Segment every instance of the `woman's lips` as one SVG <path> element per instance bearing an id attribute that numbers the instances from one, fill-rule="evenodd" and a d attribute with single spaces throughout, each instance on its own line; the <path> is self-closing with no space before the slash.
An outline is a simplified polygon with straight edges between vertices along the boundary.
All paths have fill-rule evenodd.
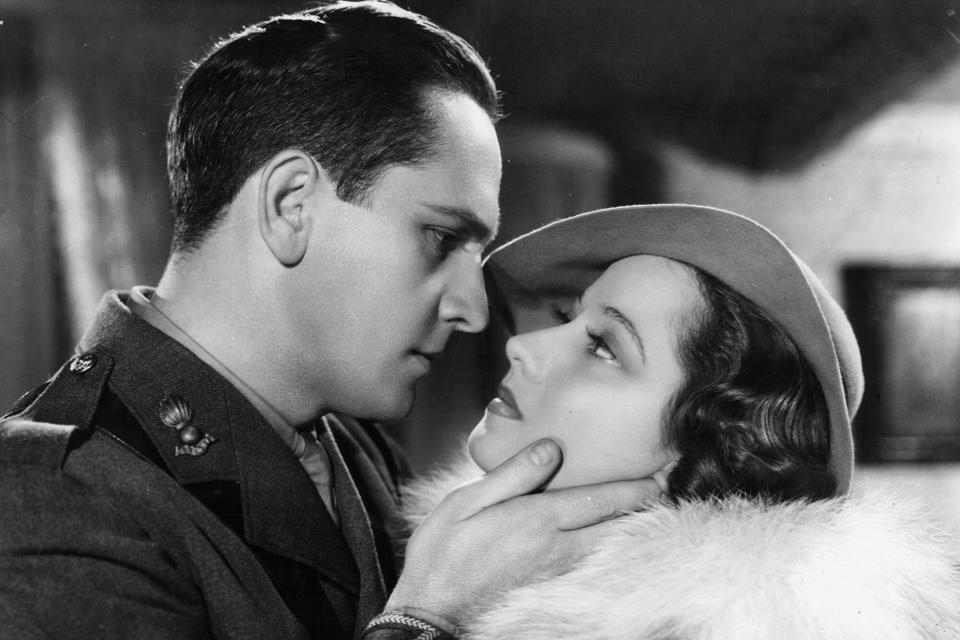
<path id="1" fill-rule="evenodd" d="M 487 405 L 486 410 L 492 413 L 508 419 L 517 420 L 521 420 L 523 416 L 518 407 L 515 399 L 512 393 L 507 387 L 500 385 L 497 396 Z"/>

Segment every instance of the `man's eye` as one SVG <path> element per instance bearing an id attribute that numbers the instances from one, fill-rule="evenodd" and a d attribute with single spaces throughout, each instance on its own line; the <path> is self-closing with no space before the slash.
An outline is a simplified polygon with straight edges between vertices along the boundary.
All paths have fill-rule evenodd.
<path id="1" fill-rule="evenodd" d="M 446 256 L 458 247 L 461 243 L 460 235 L 452 231 L 440 228 L 431 227 L 427 229 L 427 233 L 430 240 L 440 255 Z"/>
<path id="2" fill-rule="evenodd" d="M 424 230 L 426 238 L 432 258 L 438 261 L 443 261 L 461 244 L 461 240 L 458 234 L 447 229 L 435 227 L 429 227 Z"/>

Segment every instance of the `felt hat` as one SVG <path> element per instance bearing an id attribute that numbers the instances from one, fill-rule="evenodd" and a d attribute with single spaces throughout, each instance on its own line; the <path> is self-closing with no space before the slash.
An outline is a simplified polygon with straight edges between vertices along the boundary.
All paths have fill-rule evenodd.
<path id="1" fill-rule="evenodd" d="M 822 387 L 829 412 L 830 426 L 830 463 L 838 481 L 838 493 L 848 492 L 853 468 L 853 448 L 851 422 L 863 395 L 863 377 L 859 347 L 846 315 L 812 271 L 769 230 L 747 217 L 710 207 L 678 204 L 658 204 L 619 207 L 590 212 L 553 222 L 504 244 L 488 255 L 485 264 L 509 307 L 522 306 L 554 296 L 579 295 L 613 262 L 632 255 L 649 254 L 685 262 L 711 274 L 764 309 L 790 335 L 812 367 Z"/>

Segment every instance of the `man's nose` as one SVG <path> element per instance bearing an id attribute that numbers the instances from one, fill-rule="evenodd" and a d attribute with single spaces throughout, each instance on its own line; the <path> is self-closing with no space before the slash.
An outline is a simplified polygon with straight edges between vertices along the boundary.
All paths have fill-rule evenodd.
<path id="1" fill-rule="evenodd" d="M 454 330 L 470 333 L 477 333 L 485 328 L 489 319 L 488 304 L 479 257 L 465 256 L 458 263 L 440 303 L 439 313 L 442 321 L 454 323 Z"/>

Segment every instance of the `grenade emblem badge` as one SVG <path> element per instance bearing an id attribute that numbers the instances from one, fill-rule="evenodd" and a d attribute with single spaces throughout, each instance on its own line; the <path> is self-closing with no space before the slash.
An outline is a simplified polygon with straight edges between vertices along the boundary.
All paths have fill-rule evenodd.
<path id="1" fill-rule="evenodd" d="M 186 455 L 197 456 L 203 455 L 211 444 L 217 440 L 215 436 L 204 433 L 192 423 L 193 417 L 193 411 L 184 399 L 178 395 L 167 395 L 159 401 L 159 418 L 167 426 L 177 430 L 180 443 L 174 450 L 176 456 Z"/>

